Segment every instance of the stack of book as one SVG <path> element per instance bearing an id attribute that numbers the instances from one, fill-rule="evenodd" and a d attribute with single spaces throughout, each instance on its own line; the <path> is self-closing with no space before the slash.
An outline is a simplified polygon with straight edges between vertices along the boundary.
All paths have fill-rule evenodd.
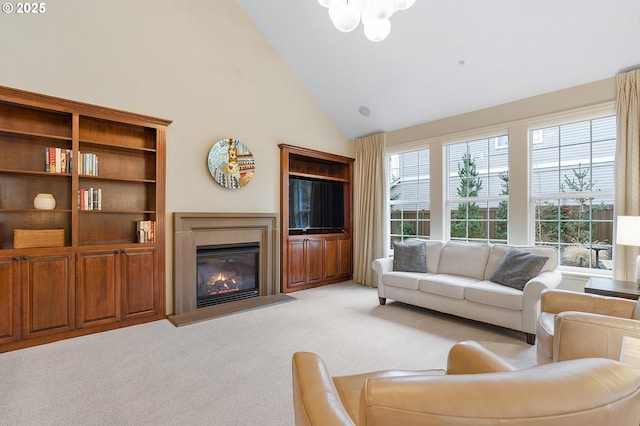
<path id="1" fill-rule="evenodd" d="M 150 220 L 143 220 L 137 222 L 138 237 L 137 239 L 139 243 L 146 243 L 155 242 L 155 229 L 156 221 Z"/>
<path id="2" fill-rule="evenodd" d="M 84 153 L 78 152 L 78 170 L 79 174 L 87 176 L 98 176 L 98 156 L 92 153 Z"/>
<path id="3" fill-rule="evenodd" d="M 72 150 L 56 147 L 45 147 L 45 164 L 44 171 L 50 173 L 55 173 L 70 174 L 72 165 Z"/>
<path id="4" fill-rule="evenodd" d="M 80 189 L 79 191 L 78 206 L 79 210 L 102 210 L 102 194 L 101 189 L 90 188 L 86 189 Z"/>

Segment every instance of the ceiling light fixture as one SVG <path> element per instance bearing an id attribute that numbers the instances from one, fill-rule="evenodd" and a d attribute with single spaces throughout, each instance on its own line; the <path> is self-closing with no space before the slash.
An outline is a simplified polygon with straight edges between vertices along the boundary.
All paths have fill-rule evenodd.
<path id="1" fill-rule="evenodd" d="M 329 9 L 329 15 L 336 29 L 342 32 L 349 32 L 357 28 L 360 22 L 363 22 L 365 36 L 370 40 L 376 42 L 384 40 L 389 34 L 391 29 L 391 24 L 389 18 L 397 11 L 405 10 L 412 6 L 416 0 L 317 0 L 321 5 Z"/>

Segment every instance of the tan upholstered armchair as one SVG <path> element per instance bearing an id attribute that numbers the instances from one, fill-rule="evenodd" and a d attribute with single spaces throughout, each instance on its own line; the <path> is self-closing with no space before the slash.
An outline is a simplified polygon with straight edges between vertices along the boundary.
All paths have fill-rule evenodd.
<path id="1" fill-rule="evenodd" d="M 538 364 L 581 358 L 600 357 L 619 360 L 623 336 L 640 338 L 640 321 L 635 318 L 636 302 L 632 300 L 549 288 L 541 293 L 541 311 L 537 324 L 537 356 Z"/>
<path id="2" fill-rule="evenodd" d="M 299 352 L 294 354 L 292 369 L 295 424 L 299 426 L 382 425 L 547 425 L 559 426 L 592 424 L 602 426 L 638 426 L 640 422 L 640 370 L 614 360 L 591 358 L 555 363 L 515 371 L 510 365 L 475 342 L 462 342 L 453 346 L 449 353 L 446 371 L 384 371 L 332 378 L 322 360 L 315 353 Z"/>

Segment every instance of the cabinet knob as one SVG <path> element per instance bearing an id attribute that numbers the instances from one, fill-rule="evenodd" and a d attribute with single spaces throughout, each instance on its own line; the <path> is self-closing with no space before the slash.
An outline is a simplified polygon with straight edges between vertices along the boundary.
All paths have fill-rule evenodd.
<path id="1" fill-rule="evenodd" d="M 24 261 L 25 260 L 29 260 L 29 256 L 23 256 Z"/>
<path id="2" fill-rule="evenodd" d="M 20 256 L 15 256 L 14 255 L 13 260 L 18 261 L 20 260 Z"/>

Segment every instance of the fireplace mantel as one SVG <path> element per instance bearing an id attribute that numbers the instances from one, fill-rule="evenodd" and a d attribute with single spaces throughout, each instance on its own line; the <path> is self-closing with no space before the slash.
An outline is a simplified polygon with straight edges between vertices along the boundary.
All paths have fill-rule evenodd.
<path id="1" fill-rule="evenodd" d="M 190 323 L 286 300 L 291 299 L 280 292 L 279 245 L 280 247 L 279 217 L 278 213 L 200 213 L 174 212 L 174 314 L 168 317 L 176 325 Z M 197 247 L 222 244 L 245 243 L 256 242 L 260 243 L 259 266 L 259 297 L 226 303 L 220 305 L 196 309 L 196 259 Z"/>

